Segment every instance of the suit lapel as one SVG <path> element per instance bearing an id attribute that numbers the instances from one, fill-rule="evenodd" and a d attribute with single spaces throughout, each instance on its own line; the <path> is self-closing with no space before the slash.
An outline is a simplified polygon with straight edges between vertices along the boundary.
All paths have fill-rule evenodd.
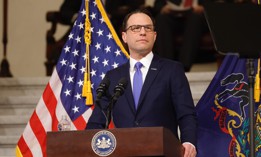
<path id="1" fill-rule="evenodd" d="M 138 109 L 140 108 L 142 103 L 141 102 L 143 101 L 144 97 L 148 91 L 155 78 L 159 72 L 160 68 L 159 63 L 159 57 L 155 55 L 154 56 L 150 66 L 145 80 L 143 85 L 139 101 L 138 108 Z"/>
<path id="2" fill-rule="evenodd" d="M 143 85 L 140 97 L 138 107 L 138 111 L 141 107 L 142 105 L 141 101 L 142 102 L 146 94 L 151 86 L 151 85 L 155 79 L 157 75 L 158 74 L 160 69 L 159 58 L 158 56 L 154 55 L 153 59 L 150 66 L 145 80 Z M 137 112 L 135 108 L 134 101 L 134 99 L 132 91 L 130 76 L 129 71 L 130 65 L 128 61 L 127 65 L 126 63 L 122 69 L 122 72 L 121 72 L 123 76 L 124 77 L 128 79 L 128 84 L 125 91 L 125 94 L 124 94 L 129 106 L 134 114 Z"/>
<path id="3" fill-rule="evenodd" d="M 134 114 L 136 111 L 134 103 L 134 100 L 132 90 L 130 76 L 129 72 L 130 66 L 129 61 L 128 63 L 124 65 L 122 73 L 123 75 L 123 77 L 127 78 L 128 82 L 127 86 L 125 90 L 125 94 L 124 94 L 129 106 Z"/>

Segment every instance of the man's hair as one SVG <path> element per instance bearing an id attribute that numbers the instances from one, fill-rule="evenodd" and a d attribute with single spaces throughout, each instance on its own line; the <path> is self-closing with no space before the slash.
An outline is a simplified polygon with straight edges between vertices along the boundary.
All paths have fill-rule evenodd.
<path id="1" fill-rule="evenodd" d="M 131 15 L 132 16 L 133 14 L 142 13 L 148 15 L 152 21 L 154 28 L 155 26 L 155 20 L 153 16 L 147 9 L 143 8 L 144 9 L 138 9 L 133 11 L 126 15 L 123 21 L 122 26 L 122 30 L 121 28 L 122 32 L 126 31 L 127 27 L 127 23 Z"/>

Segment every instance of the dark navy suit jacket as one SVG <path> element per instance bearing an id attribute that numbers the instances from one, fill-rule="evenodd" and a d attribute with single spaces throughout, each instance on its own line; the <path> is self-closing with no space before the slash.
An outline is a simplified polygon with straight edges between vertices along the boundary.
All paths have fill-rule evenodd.
<path id="1" fill-rule="evenodd" d="M 140 97 L 137 111 L 134 106 L 134 100 L 131 87 L 129 70 L 130 66 L 129 62 L 111 71 L 107 72 L 106 76 L 111 81 L 109 91 L 112 96 L 114 88 L 118 83 L 121 78 L 125 78 L 128 80 L 128 84 L 123 95 L 120 96 L 113 109 L 113 121 L 116 128 L 143 127 L 147 127 L 162 126 L 169 129 L 178 137 L 177 128 L 179 126 L 181 130 L 181 142 L 190 142 L 196 146 L 196 114 L 194 109 L 194 105 L 189 85 L 182 66 L 180 63 L 170 60 L 164 59 L 154 55 L 153 59 L 143 85 Z M 104 128 L 106 120 L 99 107 L 96 106 L 87 124 L 87 129 L 100 129 Z M 108 103 L 102 102 L 103 109 Z"/>

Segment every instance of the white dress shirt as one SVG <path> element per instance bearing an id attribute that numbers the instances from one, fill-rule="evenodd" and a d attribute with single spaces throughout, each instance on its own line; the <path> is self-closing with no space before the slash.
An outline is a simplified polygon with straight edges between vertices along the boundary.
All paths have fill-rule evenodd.
<path id="1" fill-rule="evenodd" d="M 141 67 L 142 76 L 143 84 L 144 82 L 149 69 L 151 63 L 153 58 L 153 53 L 151 52 L 139 61 L 137 61 L 134 59 L 130 57 L 130 74 L 131 86 L 133 90 L 133 80 L 134 74 L 136 70 L 135 67 L 134 67 L 137 62 L 141 62 L 143 65 L 142 69 Z"/>

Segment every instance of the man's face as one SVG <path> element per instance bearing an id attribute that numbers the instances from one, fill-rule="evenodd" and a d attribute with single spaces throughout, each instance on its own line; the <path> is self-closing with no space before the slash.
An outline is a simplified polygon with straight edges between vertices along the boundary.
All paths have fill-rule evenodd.
<path id="1" fill-rule="evenodd" d="M 152 21 L 149 16 L 143 13 L 137 13 L 132 15 L 131 15 L 127 23 L 127 29 L 126 31 L 122 33 L 122 38 L 125 43 L 127 43 L 130 53 L 130 55 L 140 55 L 144 56 L 148 54 L 152 49 L 155 41 L 156 39 L 156 33 L 154 30 L 153 22 Z"/>

